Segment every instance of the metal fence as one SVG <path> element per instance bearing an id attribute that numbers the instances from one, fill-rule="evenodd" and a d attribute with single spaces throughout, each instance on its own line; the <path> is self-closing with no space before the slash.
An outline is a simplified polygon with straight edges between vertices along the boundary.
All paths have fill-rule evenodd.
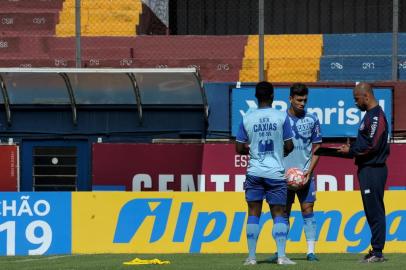
<path id="1" fill-rule="evenodd" d="M 406 79 L 406 32 L 406 16 L 402 12 L 406 6 L 406 0 L 381 0 L 371 1 L 347 0 L 199 0 L 0 0 L 0 67 L 80 67 L 85 68 L 196 67 L 205 81 L 252 82 L 264 79 L 276 82 L 357 81 L 385 81 Z"/>

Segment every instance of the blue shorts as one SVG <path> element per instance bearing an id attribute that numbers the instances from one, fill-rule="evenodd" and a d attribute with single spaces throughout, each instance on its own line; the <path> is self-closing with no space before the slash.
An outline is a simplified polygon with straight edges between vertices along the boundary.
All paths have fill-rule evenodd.
<path id="1" fill-rule="evenodd" d="M 316 201 L 316 197 L 315 182 L 314 177 L 312 176 L 308 183 L 304 187 L 300 189 L 295 191 L 293 190 L 288 190 L 287 195 L 287 203 L 289 204 L 293 204 L 295 200 L 295 194 L 297 194 L 300 203 L 312 203 Z"/>
<path id="2" fill-rule="evenodd" d="M 272 179 L 259 177 L 255 176 L 247 175 L 244 183 L 245 197 L 247 202 L 254 201 L 261 201 L 265 198 L 268 204 L 273 205 L 286 205 L 287 193 L 287 184 L 285 179 Z"/>

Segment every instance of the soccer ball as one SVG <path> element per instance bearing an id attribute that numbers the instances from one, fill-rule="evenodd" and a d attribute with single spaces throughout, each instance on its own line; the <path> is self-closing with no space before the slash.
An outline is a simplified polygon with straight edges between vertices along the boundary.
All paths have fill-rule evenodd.
<path id="1" fill-rule="evenodd" d="M 303 171 L 298 168 L 291 168 L 287 170 L 285 175 L 286 177 L 287 184 L 289 189 L 293 190 L 297 190 L 303 187 L 305 179 Z"/>

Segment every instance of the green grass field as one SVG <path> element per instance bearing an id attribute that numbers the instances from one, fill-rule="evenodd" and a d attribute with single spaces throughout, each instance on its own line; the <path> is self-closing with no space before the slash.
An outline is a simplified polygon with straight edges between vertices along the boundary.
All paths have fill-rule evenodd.
<path id="1" fill-rule="evenodd" d="M 387 261 L 383 263 L 367 264 L 357 262 L 363 256 L 359 254 L 319 254 L 320 262 L 307 262 L 304 258 L 304 254 L 289 254 L 290 258 L 297 262 L 297 265 L 291 266 L 283 266 L 272 264 L 266 262 L 267 255 L 263 254 L 258 255 L 258 265 L 250 266 L 243 266 L 242 264 L 245 258 L 245 254 L 164 254 L 160 255 L 150 254 L 139 254 L 135 255 L 127 254 L 101 254 L 99 255 L 47 256 L 0 257 L 0 270 L 73 270 L 82 269 L 91 270 L 148 269 L 161 269 L 165 270 L 174 269 L 180 270 L 187 269 L 220 269 L 224 270 L 228 269 L 232 270 L 243 269 L 276 269 L 281 268 L 311 270 L 319 269 L 334 270 L 341 270 L 354 269 L 358 270 L 367 269 L 394 269 L 398 270 L 405 269 L 406 258 L 406 254 L 385 254 Z M 124 265 L 122 263 L 136 258 L 149 259 L 157 258 L 161 260 L 168 260 L 172 263 L 168 265 L 134 265 L 130 266 Z"/>

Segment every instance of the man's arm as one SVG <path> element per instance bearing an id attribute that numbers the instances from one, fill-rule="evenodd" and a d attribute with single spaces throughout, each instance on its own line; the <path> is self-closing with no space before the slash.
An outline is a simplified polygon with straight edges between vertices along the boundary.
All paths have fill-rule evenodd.
<path id="1" fill-rule="evenodd" d="M 284 155 L 285 157 L 289 155 L 289 153 L 293 151 L 294 145 L 292 139 L 289 139 L 284 141 Z"/>
<path id="2" fill-rule="evenodd" d="M 379 149 L 379 141 L 381 137 L 384 133 L 386 128 L 385 120 L 383 119 L 382 115 L 377 115 L 365 121 L 367 125 L 366 128 L 368 128 L 367 132 L 359 134 L 355 142 L 351 144 L 348 143 L 338 148 L 338 152 L 351 155 L 353 157 L 365 155 L 375 152 Z"/>
<path id="3" fill-rule="evenodd" d="M 247 144 L 236 141 L 236 148 L 235 148 L 237 153 L 241 155 L 245 155 L 249 154 L 249 148 Z"/>
<path id="4" fill-rule="evenodd" d="M 293 136 L 293 132 L 292 129 L 288 115 L 287 114 L 284 122 L 283 125 L 283 131 L 284 149 L 284 155 L 285 157 L 289 155 L 289 153 L 293 151 L 294 145 L 292 140 Z"/>
<path id="5" fill-rule="evenodd" d="M 312 158 L 308 169 L 305 173 L 304 171 L 305 180 L 305 184 L 308 182 L 314 170 L 318 163 L 320 156 L 314 154 L 321 146 L 322 141 L 321 126 L 319 121 L 316 114 L 315 116 L 314 114 L 315 120 L 316 118 L 315 123 L 312 130 L 311 143 L 312 141 Z"/>
<path id="6" fill-rule="evenodd" d="M 314 155 L 315 151 L 321 147 L 321 143 L 313 143 L 312 146 L 312 157 L 310 165 L 308 170 L 304 173 L 305 179 L 305 184 L 308 182 L 314 170 L 318 163 L 320 156 L 316 155 Z"/>
<path id="7" fill-rule="evenodd" d="M 240 123 L 239 129 L 237 133 L 236 140 L 236 146 L 235 148 L 237 153 L 242 155 L 246 155 L 249 154 L 249 150 L 248 141 L 249 140 L 248 135 L 244 126 L 243 122 Z"/>

